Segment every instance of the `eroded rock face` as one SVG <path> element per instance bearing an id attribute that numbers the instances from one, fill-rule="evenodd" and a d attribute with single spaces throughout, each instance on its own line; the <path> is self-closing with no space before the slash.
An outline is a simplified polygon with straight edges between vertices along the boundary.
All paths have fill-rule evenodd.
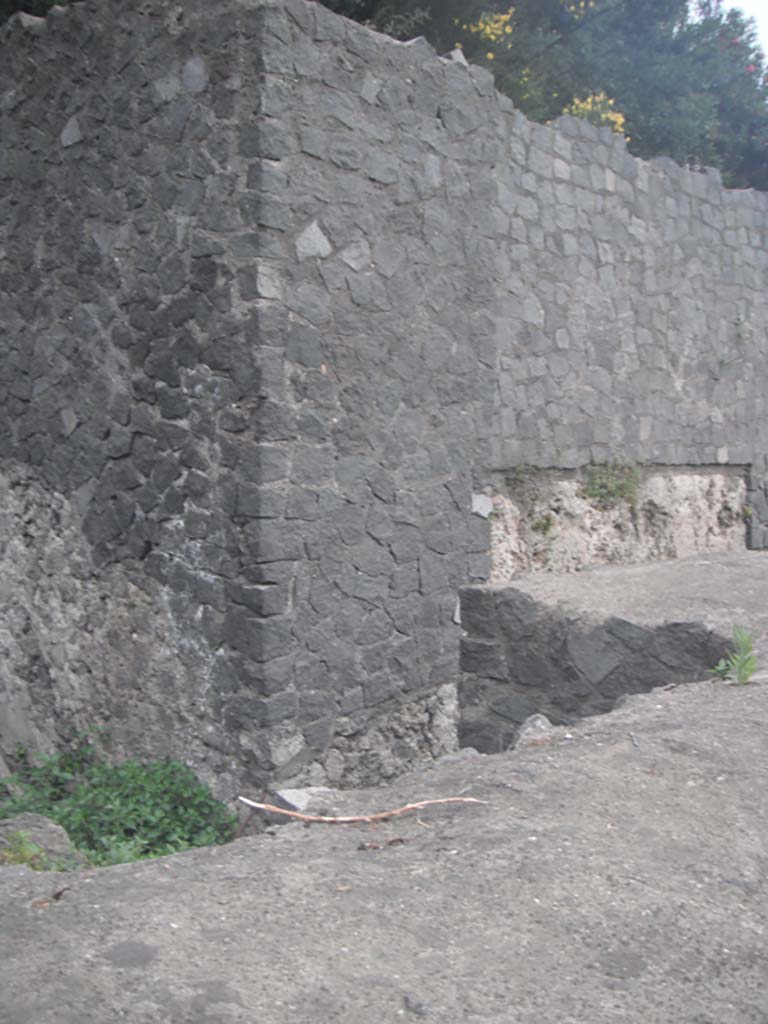
<path id="1" fill-rule="evenodd" d="M 227 761 L 208 745 L 216 726 L 212 720 L 199 724 L 217 657 L 180 618 L 171 593 L 145 575 L 118 565 L 94 569 L 82 530 L 82 516 L 74 503 L 42 486 L 30 473 L 19 472 L 14 476 L 0 473 L 0 749 L 11 755 L 17 743 L 34 751 L 53 749 L 94 725 L 103 727 L 108 751 L 117 758 L 170 756 L 190 764 L 218 789 L 227 788 Z"/>
<path id="2" fill-rule="evenodd" d="M 572 572 L 594 564 L 630 564 L 683 557 L 700 552 L 743 551 L 746 545 L 747 485 L 744 473 L 737 470 L 630 470 L 608 467 L 599 480 L 609 479 L 607 486 L 591 485 L 588 472 L 565 474 L 556 470 L 524 470 L 507 478 L 505 493 L 493 494 L 491 520 L 492 552 L 492 583 L 504 582 L 519 572 L 538 570 Z M 615 477 L 617 495 L 609 494 L 611 472 Z"/>

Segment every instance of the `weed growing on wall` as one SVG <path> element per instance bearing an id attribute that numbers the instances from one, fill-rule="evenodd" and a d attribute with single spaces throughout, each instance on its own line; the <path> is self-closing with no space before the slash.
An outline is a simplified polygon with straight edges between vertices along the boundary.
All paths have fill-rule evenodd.
<path id="1" fill-rule="evenodd" d="M 733 679 L 739 684 L 747 684 L 757 668 L 757 660 L 754 651 L 754 638 L 747 630 L 735 626 L 732 639 L 733 650 L 727 658 L 722 658 L 712 670 L 713 674 L 722 680 Z"/>
<path id="2" fill-rule="evenodd" d="M 736 341 L 740 344 L 746 344 L 752 340 L 752 329 L 751 324 L 745 316 L 740 314 L 734 319 L 735 335 Z"/>
<path id="3" fill-rule="evenodd" d="M 525 464 L 521 464 L 510 468 L 505 475 L 505 480 L 507 487 L 511 490 L 518 488 L 531 480 L 537 472 L 536 467 Z"/>
<path id="4" fill-rule="evenodd" d="M 216 799 L 187 767 L 168 759 L 147 764 L 131 761 L 116 765 L 101 764 L 90 744 L 80 742 L 74 750 L 57 755 L 32 757 L 22 751 L 18 752 L 19 769 L 10 779 L 0 781 L 0 819 L 26 812 L 41 814 L 60 824 L 67 832 L 74 845 L 96 865 L 108 865 L 168 854 L 191 848 L 226 842 L 233 837 L 237 817 Z"/>
<path id="5" fill-rule="evenodd" d="M 0 865 L 25 865 L 35 870 L 47 870 L 50 866 L 45 851 L 31 840 L 27 833 L 19 830 L 9 835 L 4 849 L 0 850 Z"/>
<path id="6" fill-rule="evenodd" d="M 607 464 L 586 467 L 580 489 L 580 496 L 590 501 L 599 509 L 608 510 L 624 503 L 635 506 L 640 482 L 640 471 L 635 467 L 618 464 Z"/>
<path id="7" fill-rule="evenodd" d="M 535 522 L 533 524 L 531 528 L 534 532 L 540 533 L 541 535 L 546 536 L 550 533 L 555 523 L 555 516 L 551 513 L 547 513 Z"/>

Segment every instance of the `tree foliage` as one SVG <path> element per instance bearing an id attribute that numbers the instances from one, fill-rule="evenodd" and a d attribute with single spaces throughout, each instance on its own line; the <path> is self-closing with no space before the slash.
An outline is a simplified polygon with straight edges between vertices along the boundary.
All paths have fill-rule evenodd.
<path id="1" fill-rule="evenodd" d="M 489 5 L 485 0 L 320 0 L 325 6 L 346 17 L 366 23 L 371 27 L 401 39 L 411 38 L 420 34 L 425 35 L 439 51 L 446 51 L 453 48 L 467 32 L 461 27 L 470 21 L 478 20 Z"/>

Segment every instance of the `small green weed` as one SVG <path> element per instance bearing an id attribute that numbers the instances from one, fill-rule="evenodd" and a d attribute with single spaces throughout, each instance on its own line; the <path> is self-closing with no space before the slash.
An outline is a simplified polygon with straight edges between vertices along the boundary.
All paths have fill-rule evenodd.
<path id="1" fill-rule="evenodd" d="M 508 488 L 513 489 L 517 488 L 530 479 L 532 475 L 536 473 L 536 468 L 527 464 L 522 464 L 510 468 L 505 475 L 505 481 Z"/>
<path id="2" fill-rule="evenodd" d="M 608 464 L 597 466 L 588 466 L 585 470 L 585 477 L 580 486 L 579 495 L 589 500 L 599 509 L 609 510 L 624 502 L 631 506 L 635 505 L 640 482 L 640 473 L 636 467 L 619 464 Z"/>
<path id="3" fill-rule="evenodd" d="M 43 848 L 33 841 L 27 832 L 20 830 L 8 835 L 5 840 L 5 845 L 0 851 L 0 865 L 25 865 L 36 871 L 66 871 L 83 867 L 88 862 L 83 858 L 70 854 L 59 856 L 50 856 Z"/>
<path id="4" fill-rule="evenodd" d="M 734 678 L 737 684 L 747 684 L 757 668 L 757 660 L 754 651 L 754 638 L 747 630 L 735 626 L 732 639 L 733 650 L 727 658 L 722 658 L 711 671 L 714 675 L 723 680 Z"/>
<path id="5" fill-rule="evenodd" d="M 31 841 L 27 833 L 18 831 L 10 834 L 7 838 L 5 847 L 0 852 L 0 865 L 26 865 L 35 870 L 45 870 L 49 866 L 45 852 L 41 847 Z"/>
<path id="6" fill-rule="evenodd" d="M 535 532 L 542 534 L 544 536 L 548 535 L 552 529 L 555 523 L 555 518 L 552 513 L 548 513 L 532 524 L 531 529 Z"/>
<path id="7" fill-rule="evenodd" d="M 753 332 L 752 325 L 744 315 L 740 314 L 734 319 L 735 335 L 736 341 L 743 344 L 752 340 Z"/>
<path id="8" fill-rule="evenodd" d="M 216 799 L 187 767 L 169 759 L 147 764 L 130 761 L 117 765 L 100 764 L 93 747 L 82 741 L 70 752 L 33 758 L 23 751 L 17 753 L 18 771 L 9 780 L 13 790 L 0 782 L 0 818 L 27 812 L 42 814 L 60 824 L 68 833 L 74 845 L 96 865 L 106 865 L 163 855 L 191 848 L 226 842 L 233 837 L 237 817 Z"/>

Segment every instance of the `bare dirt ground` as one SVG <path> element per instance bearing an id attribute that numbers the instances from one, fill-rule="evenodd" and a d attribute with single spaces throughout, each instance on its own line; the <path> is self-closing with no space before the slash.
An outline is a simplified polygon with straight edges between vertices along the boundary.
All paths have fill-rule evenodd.
<path id="1" fill-rule="evenodd" d="M 384 789 L 344 793 L 338 811 L 366 813 L 429 797 L 474 796 L 488 803 L 435 808 L 375 826 L 286 826 L 221 847 L 109 869 L 51 875 L 13 866 L 0 870 L 0 1020 L 5 1024 L 151 1024 L 357 1024 L 417 1021 L 496 1024 L 767 1024 L 768 1008 L 768 685 L 760 681 L 742 687 L 709 681 L 634 697 L 617 712 L 533 738 L 529 747 L 490 757 L 466 751 Z"/>

